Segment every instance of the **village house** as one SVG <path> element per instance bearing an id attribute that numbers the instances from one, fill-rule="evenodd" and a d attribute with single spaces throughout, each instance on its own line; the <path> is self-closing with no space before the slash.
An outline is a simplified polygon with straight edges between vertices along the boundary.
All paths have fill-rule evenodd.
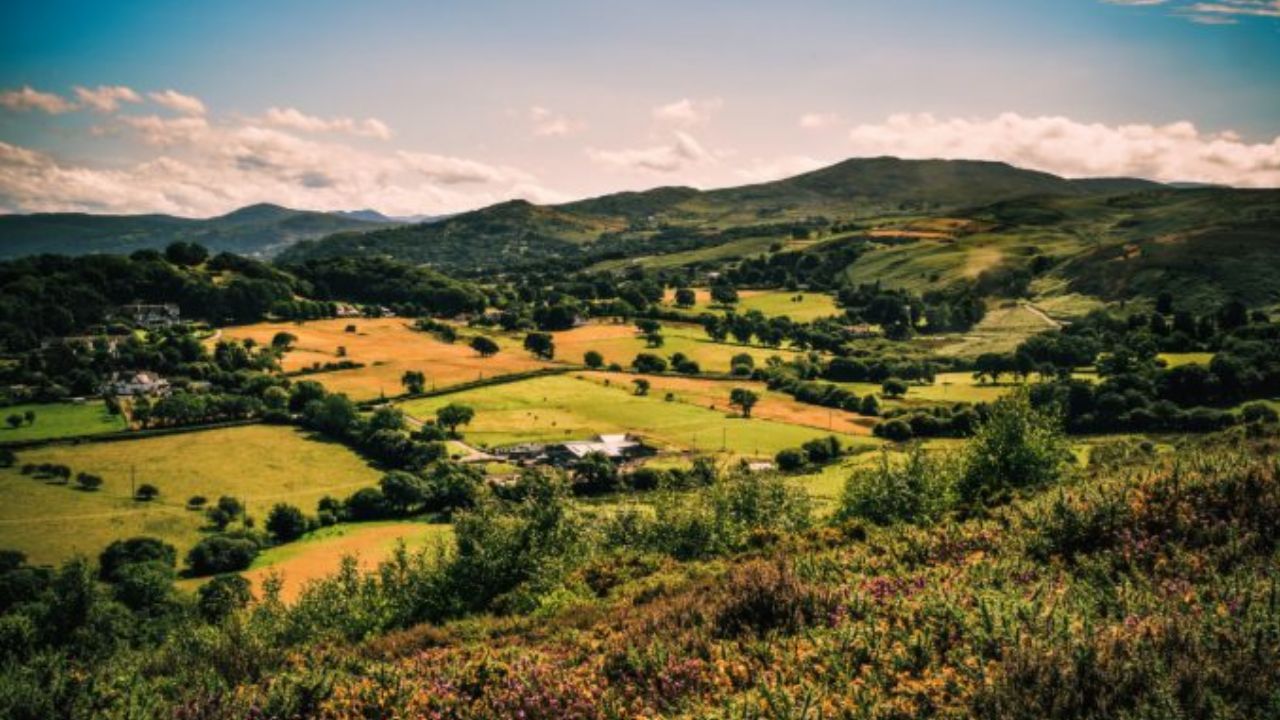
<path id="1" fill-rule="evenodd" d="M 652 454 L 653 450 L 644 444 L 639 438 L 625 434 L 599 435 L 592 439 L 546 444 L 526 443 L 495 449 L 494 454 L 514 463 L 523 465 L 549 464 L 561 467 L 569 467 L 593 453 L 599 453 L 617 464 Z"/>
<path id="2" fill-rule="evenodd" d="M 112 379 L 108 384 L 107 391 L 118 396 L 142 396 L 165 395 L 170 391 L 170 382 L 151 371 L 137 371 L 135 372 L 120 372 L 113 374 Z"/>
<path id="3" fill-rule="evenodd" d="M 163 304 L 134 304 L 126 305 L 121 308 L 122 315 L 131 321 L 137 326 L 149 329 L 153 329 L 169 327 L 180 321 L 180 311 L 178 305 L 170 303 Z"/>

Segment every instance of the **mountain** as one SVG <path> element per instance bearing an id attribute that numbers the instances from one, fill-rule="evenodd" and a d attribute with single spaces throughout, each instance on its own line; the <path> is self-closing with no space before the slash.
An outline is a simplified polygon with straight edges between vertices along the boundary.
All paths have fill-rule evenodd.
<path id="1" fill-rule="evenodd" d="M 250 256 L 270 257 L 297 241 L 322 237 L 345 231 L 367 231 L 396 224 L 389 220 L 371 221 L 342 217 L 327 213 L 295 210 L 271 204 L 256 204 L 217 217 L 196 219 L 157 214 L 143 215 L 94 215 L 78 213 L 50 213 L 0 216 L 0 259 L 45 253 L 76 255 L 96 253 L 128 253 L 142 249 L 160 249 L 175 241 L 197 242 L 215 251 L 228 251 Z"/>
<path id="2" fill-rule="evenodd" d="M 296 245 L 281 255 L 286 262 L 356 253 L 378 253 L 446 269 L 474 271 L 532 261 L 588 257 L 622 257 L 696 249 L 748 236 L 785 235 L 793 225 L 813 224 L 819 218 L 838 224 L 908 214 L 947 212 L 1025 196 L 1084 196 L 1162 187 L 1146 181 L 1123 179 L 1076 181 L 995 162 L 898 159 L 883 157 L 850 159 L 825 168 L 778 181 L 706 191 L 677 186 L 618 193 L 552 206 L 536 206 L 519 200 L 447 218 L 433 224 L 394 228 L 362 235 L 345 234 Z"/>
<path id="3" fill-rule="evenodd" d="M 402 216 L 389 216 L 369 208 L 351 211 L 334 211 L 328 214 L 343 218 L 383 224 L 409 224 L 434 221 L 447 216 L 443 215 L 437 216 L 421 214 Z"/>

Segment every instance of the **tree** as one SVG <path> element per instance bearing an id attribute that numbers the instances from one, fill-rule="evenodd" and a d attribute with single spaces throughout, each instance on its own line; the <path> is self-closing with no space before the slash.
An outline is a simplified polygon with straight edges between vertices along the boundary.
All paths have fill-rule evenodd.
<path id="1" fill-rule="evenodd" d="M 732 285 L 725 283 L 719 283 L 712 286 L 710 291 L 710 295 L 713 302 L 720 305 L 732 305 L 737 303 L 739 299 L 738 293 Z"/>
<path id="2" fill-rule="evenodd" d="M 1014 490 L 1027 487 L 1042 487 L 1055 481 L 1061 476 L 1069 451 L 1057 416 L 1032 407 L 1028 391 L 1021 390 L 995 401 L 986 420 L 979 425 L 972 439 L 966 447 L 962 472 L 957 484 L 957 492 L 962 503 L 973 507 L 993 505 L 1007 501 Z"/>
<path id="3" fill-rule="evenodd" d="M 632 366 L 637 372 L 649 374 L 659 374 L 665 372 L 668 367 L 667 361 L 663 358 L 650 353 L 639 353 L 633 361 Z"/>
<path id="4" fill-rule="evenodd" d="M 651 385 L 649 380 L 642 378 L 638 378 L 632 381 L 635 386 L 635 394 L 638 396 L 646 396 L 649 392 Z"/>
<path id="5" fill-rule="evenodd" d="M 179 242 L 172 243 L 165 248 L 165 258 L 172 264 L 184 266 L 195 266 L 204 262 L 208 257 L 208 250 L 203 246 L 197 243 Z"/>
<path id="6" fill-rule="evenodd" d="M 864 416 L 873 417 L 878 416 L 880 412 L 878 399 L 873 395 L 869 394 L 861 399 L 859 407 L 859 413 Z"/>
<path id="7" fill-rule="evenodd" d="M 237 574 L 226 574 L 214 577 L 199 588 L 197 606 L 202 618 L 211 623 L 218 623 L 236 611 L 247 607 L 252 598 L 249 582 L 242 576 Z"/>
<path id="8" fill-rule="evenodd" d="M 272 337 L 271 345 L 273 349 L 281 351 L 286 351 L 292 348 L 297 341 L 297 337 L 289 332 L 283 331 L 277 333 Z"/>
<path id="9" fill-rule="evenodd" d="M 592 452 L 583 457 L 574 465 L 573 474 L 573 484 L 576 492 L 588 495 L 609 492 L 616 489 L 618 480 L 618 472 L 615 464 L 603 454 L 598 452 Z"/>
<path id="10" fill-rule="evenodd" d="M 424 393 L 426 379 L 423 372 L 410 370 L 405 372 L 402 376 L 401 382 L 409 394 L 416 395 Z"/>
<path id="11" fill-rule="evenodd" d="M 280 543 L 286 543 L 297 539 L 307 532 L 309 523 L 301 510 L 295 506 L 284 503 L 279 503 L 273 506 L 268 516 L 266 526 L 267 531 Z"/>
<path id="12" fill-rule="evenodd" d="M 662 347 L 665 343 L 665 337 L 659 332 L 653 332 L 644 334 L 646 342 L 646 346 L 650 348 L 655 348 Z"/>
<path id="13" fill-rule="evenodd" d="M 436 415 L 438 424 L 448 429 L 450 435 L 457 436 L 457 427 L 469 424 L 474 417 L 474 410 L 468 406 L 455 403 L 451 403 L 438 409 Z"/>
<path id="14" fill-rule="evenodd" d="M 208 500 L 205 496 L 199 495 L 194 495 L 188 499 L 186 505 L 189 510 L 199 510 L 207 505 Z"/>
<path id="15" fill-rule="evenodd" d="M 908 385 L 902 380 L 895 378 L 889 378 L 882 383 L 882 391 L 885 396 L 891 398 L 900 398 L 908 392 Z"/>
<path id="16" fill-rule="evenodd" d="M 159 489 L 155 485 L 145 483 L 137 487 L 135 494 L 135 500 L 147 502 L 157 497 L 160 493 Z"/>
<path id="17" fill-rule="evenodd" d="M 675 303 L 677 307 L 685 308 L 689 308 L 694 306 L 696 302 L 696 294 L 694 290 L 687 288 L 678 288 L 675 292 Z"/>
<path id="18" fill-rule="evenodd" d="M 311 401 L 303 412 L 308 425 L 326 434 L 336 437 L 345 437 L 351 429 L 359 420 L 359 410 L 347 396 L 342 394 L 326 395 L 323 400 Z"/>
<path id="19" fill-rule="evenodd" d="M 554 358 L 555 349 L 553 336 L 548 333 L 532 332 L 527 335 L 522 346 L 536 356 L 546 360 L 550 360 Z"/>
<path id="20" fill-rule="evenodd" d="M 752 409 L 757 404 L 759 397 L 757 393 L 747 388 L 735 388 L 731 390 L 729 404 L 741 408 L 742 418 L 750 418 Z"/>
<path id="21" fill-rule="evenodd" d="M 11 428 L 16 429 L 20 427 L 23 423 L 23 416 L 18 413 L 14 413 L 7 416 L 6 421 Z"/>
<path id="22" fill-rule="evenodd" d="M 146 562 L 158 562 L 173 567 L 176 563 L 176 551 L 173 546 L 155 537 L 141 536 L 112 542 L 99 554 L 99 576 L 103 581 L 113 582 L 118 579 L 120 570 L 127 565 Z"/>
<path id="23" fill-rule="evenodd" d="M 775 457 L 775 462 L 778 468 L 784 472 L 794 472 L 799 470 L 805 466 L 807 462 L 807 456 L 803 451 L 797 448 L 788 448 L 779 452 Z"/>
<path id="24" fill-rule="evenodd" d="M 598 369 L 604 365 L 604 359 L 600 352 L 589 350 L 584 355 L 584 364 L 591 369 Z"/>
<path id="25" fill-rule="evenodd" d="M 195 576 L 211 575 L 247 569 L 260 550 L 258 543 L 249 538 L 226 535 L 214 535 L 202 539 L 188 553 L 186 562 Z"/>
<path id="26" fill-rule="evenodd" d="M 76 477 L 76 481 L 81 488 L 86 491 L 93 491 L 98 489 L 103 484 L 103 480 L 100 476 L 84 472 L 79 472 Z"/>
<path id="27" fill-rule="evenodd" d="M 27 425 L 33 425 L 36 420 L 36 411 L 29 409 L 24 411 L 23 418 Z"/>
<path id="28" fill-rule="evenodd" d="M 495 341 L 485 336 L 476 336 L 469 342 L 469 347 L 482 357 L 487 358 L 497 354 L 500 348 Z"/>

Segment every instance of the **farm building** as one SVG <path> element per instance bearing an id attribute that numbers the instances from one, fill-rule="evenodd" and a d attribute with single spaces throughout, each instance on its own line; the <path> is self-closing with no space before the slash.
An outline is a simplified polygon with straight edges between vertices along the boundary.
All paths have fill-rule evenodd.
<path id="1" fill-rule="evenodd" d="M 165 304 L 134 304 L 126 305 L 121 308 L 122 315 L 138 326 L 150 329 L 168 327 L 180 322 L 180 311 L 178 305 L 170 303 Z"/>
<path id="2" fill-rule="evenodd" d="M 107 387 L 108 392 L 118 396 L 142 396 L 167 394 L 170 388 L 170 382 L 155 373 L 147 371 L 139 371 L 137 372 L 115 373 Z"/>
<path id="3" fill-rule="evenodd" d="M 563 467 L 570 466 L 593 453 L 599 453 L 615 462 L 622 462 L 652 454 L 653 450 L 647 446 L 638 438 L 625 434 L 599 435 L 592 439 L 548 444 L 527 443 L 497 449 L 493 452 L 511 462 L 523 464 L 550 464 Z"/>

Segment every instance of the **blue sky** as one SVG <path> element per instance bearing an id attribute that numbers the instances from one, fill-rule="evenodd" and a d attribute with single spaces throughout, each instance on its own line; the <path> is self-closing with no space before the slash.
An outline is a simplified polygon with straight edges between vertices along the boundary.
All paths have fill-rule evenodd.
<path id="1" fill-rule="evenodd" d="M 258 200 L 325 209 L 371 206 L 396 213 L 457 211 L 516 196 L 549 201 L 662 184 L 727 185 L 777 177 L 854 155 L 986 157 L 1069 175 L 1127 174 L 1252 185 L 1280 185 L 1280 1 L 912 0 L 753 2 L 328 2 L 94 3 L 45 1 L 6 3 L 0 10 L 0 211 L 68 210 L 212 214 Z"/>

